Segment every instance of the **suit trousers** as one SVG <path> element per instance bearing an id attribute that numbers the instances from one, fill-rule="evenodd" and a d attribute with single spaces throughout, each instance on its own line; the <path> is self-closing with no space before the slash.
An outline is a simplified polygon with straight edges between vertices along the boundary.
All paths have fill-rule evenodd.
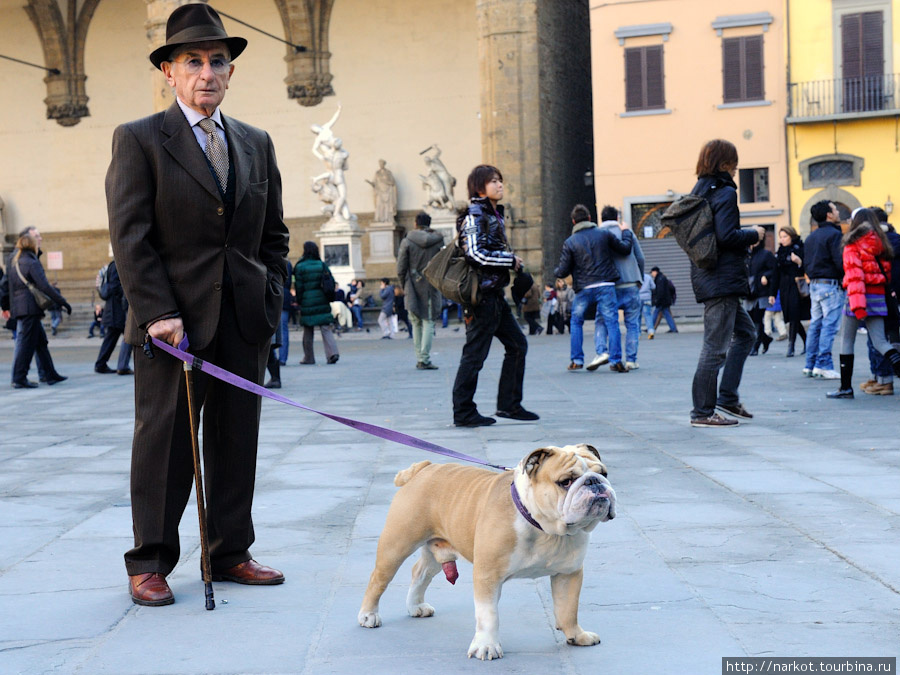
<path id="1" fill-rule="evenodd" d="M 190 426 L 182 362 L 157 349 L 153 360 L 140 355 L 135 361 L 135 406 L 136 416 L 131 469 L 131 489 L 134 547 L 124 555 L 128 575 L 154 572 L 170 574 L 180 556 L 178 527 L 193 487 L 193 464 Z M 255 539 L 251 513 L 255 479 L 260 406 L 259 397 L 214 379 L 198 371 L 193 373 L 195 409 L 202 407 L 204 479 L 212 572 L 220 572 L 251 558 L 249 549 Z M 247 343 L 240 334 L 233 296 L 225 286 L 218 326 L 211 344 L 192 353 L 253 382 L 261 383 L 269 348 L 269 340 L 259 344 Z"/>

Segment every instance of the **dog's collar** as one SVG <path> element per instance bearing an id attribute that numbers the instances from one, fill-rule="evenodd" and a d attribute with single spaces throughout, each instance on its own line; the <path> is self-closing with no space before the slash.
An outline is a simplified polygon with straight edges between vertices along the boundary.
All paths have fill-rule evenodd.
<path id="1" fill-rule="evenodd" d="M 542 532 L 544 530 L 537 521 L 533 517 L 528 510 L 522 503 L 515 485 L 514 480 L 511 484 L 510 489 L 512 500 L 515 506 L 519 512 L 525 519 L 529 523 Z"/>

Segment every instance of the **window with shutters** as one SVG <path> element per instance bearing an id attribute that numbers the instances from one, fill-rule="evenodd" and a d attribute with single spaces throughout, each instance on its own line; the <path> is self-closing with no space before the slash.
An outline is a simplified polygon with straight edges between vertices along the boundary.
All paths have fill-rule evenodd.
<path id="1" fill-rule="evenodd" d="M 763 35 L 734 37 L 722 39 L 723 102 L 727 104 L 748 101 L 762 101 L 765 97 L 764 87 L 763 42 Z"/>
<path id="2" fill-rule="evenodd" d="M 761 168 L 757 169 L 739 169 L 739 187 L 740 203 L 769 202 L 769 175 L 768 168 Z"/>
<path id="3" fill-rule="evenodd" d="M 630 112 L 635 111 L 664 109 L 665 105 L 664 84 L 663 51 L 663 45 L 654 45 L 641 47 L 628 48 L 624 50 L 625 63 L 626 111 Z"/>
<path id="4" fill-rule="evenodd" d="M 877 111 L 885 108 L 884 45 L 884 13 L 880 11 L 867 11 L 841 15 L 841 64 L 842 84 L 841 91 L 843 112 Z"/>

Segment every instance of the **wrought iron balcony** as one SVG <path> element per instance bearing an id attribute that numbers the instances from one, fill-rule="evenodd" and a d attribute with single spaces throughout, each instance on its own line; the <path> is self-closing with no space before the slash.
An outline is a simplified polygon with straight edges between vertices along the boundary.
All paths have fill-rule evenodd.
<path id="1" fill-rule="evenodd" d="M 876 76 L 858 77 L 795 83 L 790 84 L 790 106 L 787 122 L 792 123 L 799 123 L 832 120 L 900 115 L 900 101 L 896 100 L 900 92 L 900 74 L 885 74 Z"/>

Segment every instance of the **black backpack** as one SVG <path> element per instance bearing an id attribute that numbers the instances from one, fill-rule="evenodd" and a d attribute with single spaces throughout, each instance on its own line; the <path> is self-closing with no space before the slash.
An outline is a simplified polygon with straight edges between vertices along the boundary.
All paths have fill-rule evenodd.
<path id="1" fill-rule="evenodd" d="M 701 196 L 689 194 L 681 197 L 667 208 L 661 218 L 662 225 L 673 233 L 679 245 L 687 254 L 692 262 L 701 269 L 715 268 L 718 257 L 718 251 L 713 214 L 708 200 Z"/>

